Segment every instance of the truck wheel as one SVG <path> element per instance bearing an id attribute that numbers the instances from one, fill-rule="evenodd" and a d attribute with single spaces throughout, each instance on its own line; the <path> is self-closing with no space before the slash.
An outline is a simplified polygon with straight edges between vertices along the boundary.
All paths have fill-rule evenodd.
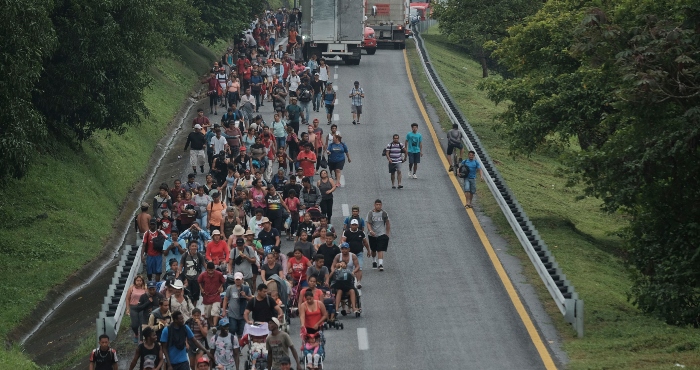
<path id="1" fill-rule="evenodd" d="M 366 49 L 368 55 L 373 55 L 375 54 L 377 49 L 375 48 L 368 48 L 370 49 Z"/>

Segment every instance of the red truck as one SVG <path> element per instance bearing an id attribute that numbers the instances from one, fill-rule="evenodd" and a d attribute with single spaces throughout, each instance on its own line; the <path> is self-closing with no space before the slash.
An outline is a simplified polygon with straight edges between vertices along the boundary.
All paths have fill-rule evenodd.
<path id="1" fill-rule="evenodd" d="M 366 50 L 368 55 L 375 55 L 377 48 L 377 41 L 375 37 L 375 32 L 373 28 L 369 27 L 364 27 L 364 39 L 361 47 Z"/>

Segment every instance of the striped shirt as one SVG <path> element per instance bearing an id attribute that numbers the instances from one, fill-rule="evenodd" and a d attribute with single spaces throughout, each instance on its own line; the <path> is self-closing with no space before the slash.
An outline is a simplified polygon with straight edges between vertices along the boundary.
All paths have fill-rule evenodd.
<path id="1" fill-rule="evenodd" d="M 388 153 L 392 163 L 401 163 L 402 161 L 402 154 L 404 149 L 404 145 L 400 143 L 396 143 L 392 142 L 388 144 L 386 148 L 387 152 Z"/>

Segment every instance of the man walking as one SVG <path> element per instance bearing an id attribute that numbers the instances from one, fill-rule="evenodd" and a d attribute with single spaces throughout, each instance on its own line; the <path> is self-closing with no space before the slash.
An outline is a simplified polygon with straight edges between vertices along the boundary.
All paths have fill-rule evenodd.
<path id="1" fill-rule="evenodd" d="M 422 150 L 422 135 L 416 131 L 418 131 L 418 123 L 411 123 L 411 131 L 406 136 L 405 145 L 407 149 L 408 153 L 409 167 L 409 177 L 416 179 L 417 177 L 416 173 L 418 164 L 420 163 L 420 159 L 423 155 Z"/>
<path id="2" fill-rule="evenodd" d="M 382 200 L 376 199 L 374 205 L 374 209 L 368 212 L 366 219 L 369 233 L 368 239 L 372 257 L 373 259 L 373 269 L 379 268 L 379 271 L 384 271 L 383 260 L 384 254 L 387 250 L 390 236 L 390 222 L 388 214 L 382 209 Z"/>
<path id="3" fill-rule="evenodd" d="M 463 190 L 465 195 L 466 201 L 465 208 L 472 208 L 472 202 L 473 196 L 476 192 L 476 178 L 477 172 L 483 181 L 483 175 L 480 164 L 475 158 L 475 151 L 468 151 L 468 158 L 461 162 L 460 166 L 464 165 L 469 169 L 468 174 L 466 178 L 464 178 Z"/>
<path id="4" fill-rule="evenodd" d="M 302 109 L 297 103 L 297 97 L 293 95 L 290 99 L 290 103 L 285 109 L 287 120 L 288 125 L 292 127 L 296 135 L 300 134 L 299 133 L 300 122 L 300 118 L 305 120 L 306 118 L 303 113 Z"/>
<path id="5" fill-rule="evenodd" d="M 458 128 L 458 124 L 453 124 L 452 129 L 447 133 L 448 145 L 446 152 L 449 165 L 449 171 L 453 171 L 454 167 L 459 163 L 453 163 L 452 155 L 454 150 L 459 149 L 459 157 L 460 162 L 463 157 L 463 152 L 462 135 Z"/>
<path id="6" fill-rule="evenodd" d="M 193 131 L 189 133 L 187 139 L 184 151 L 187 151 L 188 147 L 190 147 L 190 154 L 189 159 L 194 173 L 197 173 L 197 166 L 199 166 L 201 173 L 204 173 L 204 166 L 206 159 L 206 154 L 205 150 L 206 140 L 200 124 L 195 124 Z"/>
<path id="7" fill-rule="evenodd" d="M 392 189 L 396 189 L 395 182 L 398 179 L 398 189 L 402 189 L 401 181 L 402 181 L 401 165 L 406 159 L 406 149 L 404 145 L 399 142 L 399 135 L 394 133 L 392 142 L 389 143 L 385 149 L 385 155 L 388 160 L 389 166 L 389 172 L 391 175 Z"/>
<path id="8" fill-rule="evenodd" d="M 364 97 L 364 93 L 363 89 L 359 86 L 359 81 L 354 81 L 354 86 L 351 91 L 349 96 L 351 99 L 351 110 L 353 117 L 353 125 L 360 124 L 360 117 L 362 113 L 362 100 Z"/>

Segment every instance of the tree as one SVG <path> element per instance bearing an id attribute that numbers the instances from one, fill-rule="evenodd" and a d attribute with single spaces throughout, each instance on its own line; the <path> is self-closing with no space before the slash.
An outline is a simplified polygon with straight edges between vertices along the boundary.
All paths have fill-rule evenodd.
<path id="1" fill-rule="evenodd" d="M 499 0 L 487 2 L 476 0 L 449 0 L 434 4 L 434 17 L 440 21 L 439 26 L 441 31 L 453 40 L 464 42 L 473 50 L 475 56 L 481 64 L 484 78 L 488 76 L 488 66 L 487 59 L 490 53 L 483 47 L 487 42 L 499 40 L 507 35 L 508 27 L 518 24 L 526 17 L 535 13 L 541 5 L 541 1 L 529 0 Z"/>
<path id="2" fill-rule="evenodd" d="M 525 24 L 513 26 L 509 31 L 509 35 L 498 44 L 493 54 L 513 77 L 509 79 L 492 78 L 483 82 L 480 87 L 486 90 L 490 99 L 497 103 L 506 103 L 506 109 L 498 116 L 501 132 L 507 136 L 512 149 L 529 153 L 543 146 L 568 147 L 572 138 L 576 139 L 583 150 L 600 145 L 614 129 L 601 122 L 601 118 L 612 110 L 611 101 L 611 87 L 605 83 L 609 76 L 603 70 L 584 64 L 572 55 L 569 49 L 575 38 L 575 31 L 584 13 L 581 5 L 562 2 L 548 2 L 538 13 L 529 18 Z"/>
<path id="3" fill-rule="evenodd" d="M 625 233 L 628 244 L 628 263 L 633 269 L 632 300 L 643 310 L 654 314 L 673 324 L 700 324 L 700 179 L 700 66 L 700 6 L 680 6 L 675 2 L 656 1 L 652 3 L 632 4 L 617 9 L 615 17 L 608 18 L 604 10 L 593 8 L 585 19 L 577 49 L 584 61 L 599 64 L 617 76 L 615 110 L 602 121 L 614 122 L 618 129 L 600 149 L 580 156 L 574 167 L 586 182 L 588 193 L 604 199 L 608 211 L 620 209 L 631 215 L 631 222 Z"/>
<path id="4" fill-rule="evenodd" d="M 54 50 L 56 38 L 49 16 L 53 2 L 49 0 L 26 0 L 20 1 L 4 2 L 3 10 L 0 14 L 0 25 L 3 41 L 0 45 L 0 107 L 0 124 L 2 128 L 0 139 L 0 155 L 3 159 L 3 165 L 0 169 L 0 181 L 11 177 L 21 177 L 25 175 L 40 143 L 47 134 L 43 117 L 30 101 L 35 90 L 35 84 L 39 79 L 42 72 L 44 59 Z"/>
<path id="5" fill-rule="evenodd" d="M 252 16 L 262 11 L 264 5 L 261 1 L 251 0 L 195 0 L 194 5 L 200 12 L 202 24 L 196 35 L 198 40 L 212 43 L 219 39 L 230 40 L 235 38 L 244 30 L 250 27 L 250 21 Z"/>

